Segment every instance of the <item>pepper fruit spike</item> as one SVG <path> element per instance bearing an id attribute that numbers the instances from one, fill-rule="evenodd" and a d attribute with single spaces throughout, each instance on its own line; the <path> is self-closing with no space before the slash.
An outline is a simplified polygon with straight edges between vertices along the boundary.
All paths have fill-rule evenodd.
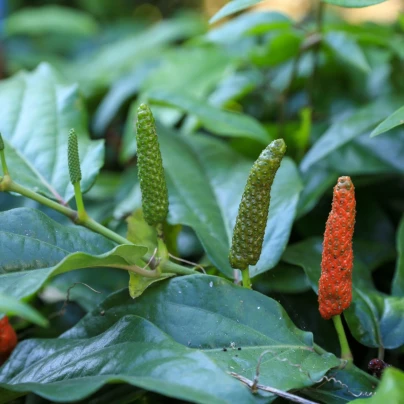
<path id="1" fill-rule="evenodd" d="M 276 174 L 286 150 L 286 145 L 283 139 L 277 139 L 270 143 L 262 152 L 254 164 L 250 172 L 244 191 L 240 205 L 233 234 L 232 243 L 229 256 L 229 260 L 231 267 L 243 270 L 247 269 L 249 265 L 255 265 L 260 257 L 267 221 L 271 195 L 270 194 L 272 185 Z"/>
<path id="2" fill-rule="evenodd" d="M 0 319 L 0 366 L 7 360 L 11 353 L 14 349 L 17 343 L 17 336 L 13 328 L 9 323 L 7 315 Z"/>
<path id="3" fill-rule="evenodd" d="M 142 206 L 144 218 L 149 225 L 154 226 L 164 222 L 168 213 L 168 194 L 163 165 L 155 124 L 154 118 L 150 109 L 146 104 L 141 104 L 138 109 L 137 132 L 136 139 L 137 139 L 138 173 L 142 197 Z"/>
<path id="4" fill-rule="evenodd" d="M 347 175 L 339 178 L 337 184 L 334 188 L 332 207 L 327 222 L 324 236 L 321 269 L 321 276 L 319 282 L 319 292 L 318 297 L 320 314 L 325 319 L 329 319 L 340 314 L 350 306 L 352 298 L 352 282 L 353 254 L 352 239 L 354 230 L 356 207 L 354 188 L 352 181 Z"/>

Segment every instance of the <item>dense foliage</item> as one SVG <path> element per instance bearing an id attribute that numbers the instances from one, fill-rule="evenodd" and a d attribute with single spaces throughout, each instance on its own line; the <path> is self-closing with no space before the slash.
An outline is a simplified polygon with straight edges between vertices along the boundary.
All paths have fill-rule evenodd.
<path id="1" fill-rule="evenodd" d="M 264 388 L 273 388 L 320 403 L 338 404 L 359 399 L 357 403 L 399 403 L 404 394 L 404 128 L 404 17 L 389 25 L 349 25 L 328 5 L 367 7 L 381 0 L 328 0 L 318 4 L 304 21 L 297 22 L 285 15 L 270 11 L 252 12 L 246 9 L 260 0 L 232 0 L 208 23 L 203 15 L 186 9 L 156 23 L 154 11 L 144 7 L 132 17 L 125 8 L 94 12 L 95 2 L 80 2 L 82 8 L 68 8 L 54 5 L 14 10 L 3 23 L 4 79 L 0 81 L 0 129 L 4 142 L 0 192 L 0 317 L 7 315 L 20 341 L 0 370 L 0 403 L 80 402 L 92 403 L 123 402 L 270 403 L 284 400 Z M 332 189 L 341 175 L 350 176 L 355 187 L 357 212 L 353 244 L 354 257 L 352 303 L 342 316 L 354 359 L 353 363 L 342 361 L 335 327 L 320 316 L 317 299 L 324 228 L 331 207 Z M 249 268 L 253 291 L 239 286 L 240 272 L 231 268 L 228 257 L 238 209 L 251 166 L 271 141 L 283 138 L 288 147 L 272 186 L 269 213 L 260 261 Z M 169 198 L 169 213 L 162 230 L 151 227 L 143 220 L 137 167 L 136 122 L 140 104 L 148 103 L 155 118 Z M 85 211 L 73 200 L 79 189 L 70 183 L 67 149 L 70 128 L 77 133 Z M 379 357 L 392 366 L 383 373 L 381 382 L 367 371 L 369 360 Z M 256 393 L 240 381 L 243 377 L 253 382 L 259 360 L 259 387 Z M 164 231 L 165 248 L 155 232 Z"/>

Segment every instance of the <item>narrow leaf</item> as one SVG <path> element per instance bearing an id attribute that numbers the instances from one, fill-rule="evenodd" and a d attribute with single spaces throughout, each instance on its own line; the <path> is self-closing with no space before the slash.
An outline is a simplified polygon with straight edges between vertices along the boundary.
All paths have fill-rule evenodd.
<path id="1" fill-rule="evenodd" d="M 218 21 L 223 18 L 246 9 L 259 3 L 266 0 L 232 0 L 224 6 L 210 19 L 210 23 L 213 23 Z"/>
<path id="2" fill-rule="evenodd" d="M 22 302 L 15 298 L 0 293 L 0 313 L 5 315 L 11 316 L 15 315 L 23 318 L 31 322 L 44 327 L 48 325 L 47 319 L 42 316 L 39 312 L 35 310 L 27 304 Z"/>
<path id="3" fill-rule="evenodd" d="M 326 3 L 343 7 L 352 8 L 359 8 L 366 7 L 381 3 L 387 1 L 385 0 L 321 0 Z"/>
<path id="4" fill-rule="evenodd" d="M 371 137 L 375 137 L 396 127 L 404 124 L 404 107 L 401 107 L 401 108 L 397 110 L 378 125 L 372 132 L 370 136 Z"/>
<path id="5" fill-rule="evenodd" d="M 146 93 L 146 97 L 152 102 L 159 104 L 175 106 L 184 111 L 197 117 L 205 128 L 215 134 L 228 137 L 244 137 L 257 140 L 264 144 L 268 144 L 269 136 L 260 123 L 253 118 L 243 114 L 223 110 L 219 110 L 205 102 L 184 93 L 176 93 L 168 91 L 158 90 L 153 90 Z"/>

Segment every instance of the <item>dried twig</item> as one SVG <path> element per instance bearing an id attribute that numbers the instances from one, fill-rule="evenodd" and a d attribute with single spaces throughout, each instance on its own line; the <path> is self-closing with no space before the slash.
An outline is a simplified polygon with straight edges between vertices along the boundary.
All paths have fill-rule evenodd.
<path id="1" fill-rule="evenodd" d="M 278 396 L 300 404 L 319 404 L 310 400 L 305 399 L 290 393 L 272 387 L 259 384 L 255 384 L 255 380 L 254 382 L 248 379 L 243 376 L 233 372 L 230 372 L 230 375 L 236 378 L 246 385 L 250 388 L 253 389 L 254 384 L 257 389 L 272 393 Z"/>
<path id="2" fill-rule="evenodd" d="M 85 286 L 91 290 L 92 291 L 98 294 L 101 294 L 101 292 L 96 290 L 87 284 L 82 282 L 76 282 L 70 286 L 67 290 L 66 294 L 66 298 L 61 308 L 58 312 L 52 313 L 49 315 L 49 319 L 51 319 L 58 316 L 63 316 L 65 313 L 67 306 L 70 302 L 70 293 L 73 288 L 77 285 L 80 284 Z"/>

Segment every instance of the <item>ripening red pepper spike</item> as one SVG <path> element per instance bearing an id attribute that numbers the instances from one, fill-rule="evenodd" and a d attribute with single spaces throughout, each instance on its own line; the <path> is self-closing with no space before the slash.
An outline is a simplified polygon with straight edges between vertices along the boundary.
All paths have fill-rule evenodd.
<path id="1" fill-rule="evenodd" d="M 13 327 L 9 324 L 8 317 L 4 316 L 0 321 L 0 366 L 6 361 L 17 344 L 17 336 Z"/>
<path id="2" fill-rule="evenodd" d="M 325 319 L 329 319 L 340 314 L 350 306 L 352 298 L 352 282 L 353 254 L 352 239 L 354 230 L 356 207 L 354 186 L 349 176 L 344 176 L 339 178 L 337 184 L 334 188 L 332 207 L 327 222 L 324 236 L 321 269 L 321 276 L 319 282 L 319 292 L 318 297 L 320 314 Z"/>

